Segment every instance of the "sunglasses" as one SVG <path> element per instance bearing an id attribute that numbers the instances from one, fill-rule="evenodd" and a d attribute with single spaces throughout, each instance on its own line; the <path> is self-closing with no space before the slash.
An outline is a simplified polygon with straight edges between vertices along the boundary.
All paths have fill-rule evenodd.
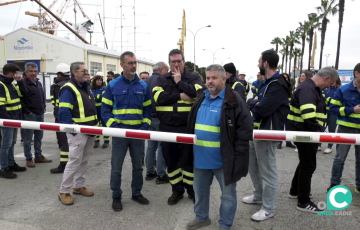
<path id="1" fill-rule="evenodd" d="M 80 69 L 75 71 L 80 72 L 84 72 L 84 74 L 87 74 L 88 72 L 88 70 L 86 69 Z"/>
<path id="2" fill-rule="evenodd" d="M 173 64 L 177 63 L 180 64 L 183 60 L 174 60 L 169 62 L 172 64 Z"/>

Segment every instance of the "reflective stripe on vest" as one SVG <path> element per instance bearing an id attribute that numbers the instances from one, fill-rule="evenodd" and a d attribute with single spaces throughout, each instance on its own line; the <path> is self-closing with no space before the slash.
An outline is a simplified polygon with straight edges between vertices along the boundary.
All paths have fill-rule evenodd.
<path id="1" fill-rule="evenodd" d="M 2 104 L 3 105 L 9 105 L 17 103 L 20 103 L 20 98 L 12 99 L 11 98 L 10 93 L 8 89 L 4 83 L 0 81 L 0 82 L 3 86 L 5 91 L 6 101 L 2 102 L 0 105 Z M 17 110 L 22 108 L 21 105 L 21 104 L 18 105 L 10 107 L 11 106 L 7 107 L 6 106 L 6 111 L 12 111 Z M 15 85 L 12 82 L 12 84 L 15 88 L 16 89 Z"/>

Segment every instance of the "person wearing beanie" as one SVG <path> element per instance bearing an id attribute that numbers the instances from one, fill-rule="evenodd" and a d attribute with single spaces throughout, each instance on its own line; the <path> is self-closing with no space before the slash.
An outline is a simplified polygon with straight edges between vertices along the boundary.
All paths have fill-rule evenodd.
<path id="1" fill-rule="evenodd" d="M 230 86 L 232 90 L 236 92 L 246 101 L 245 92 L 245 88 L 244 86 L 236 76 L 236 68 L 234 64 L 232 63 L 228 63 L 223 66 L 226 72 L 226 84 Z"/>

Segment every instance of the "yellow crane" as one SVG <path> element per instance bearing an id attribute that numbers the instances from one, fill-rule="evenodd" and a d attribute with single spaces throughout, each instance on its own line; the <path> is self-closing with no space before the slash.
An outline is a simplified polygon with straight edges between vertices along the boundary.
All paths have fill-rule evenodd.
<path id="1" fill-rule="evenodd" d="M 311 64 L 310 68 L 311 67 L 313 70 L 314 68 L 314 63 L 315 55 L 317 47 L 317 35 L 315 31 L 314 42 L 312 53 Z"/>
<path id="2" fill-rule="evenodd" d="M 179 48 L 184 54 L 184 43 L 186 35 L 186 21 L 185 10 L 183 10 L 182 26 L 181 32 L 181 36 L 177 44 L 178 46 L 179 44 Z"/>

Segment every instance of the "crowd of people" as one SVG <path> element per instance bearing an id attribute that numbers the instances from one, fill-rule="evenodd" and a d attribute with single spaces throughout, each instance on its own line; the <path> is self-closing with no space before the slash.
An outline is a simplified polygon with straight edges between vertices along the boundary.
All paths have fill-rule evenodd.
<path id="1" fill-rule="evenodd" d="M 169 51 L 168 59 L 169 65 L 161 61 L 153 65 L 153 75 L 143 72 L 137 75 L 137 62 L 135 54 L 128 51 L 121 54 L 120 63 L 123 70 L 122 74 L 107 73 L 107 80 L 100 71 L 91 79 L 84 62 L 74 62 L 69 66 L 63 63 L 56 67 L 57 77 L 51 88 L 51 99 L 56 123 L 181 133 L 196 134 L 197 140 L 194 145 L 164 142 L 149 141 L 145 152 L 145 140 L 112 137 L 112 148 L 110 186 L 112 191 L 112 209 L 117 212 L 122 210 L 122 170 L 125 157 L 129 149 L 132 165 L 131 200 L 146 206 L 150 201 L 142 195 L 143 181 L 143 163 L 147 164 L 145 180 L 150 181 L 156 178 L 156 184 L 171 184 L 172 192 L 167 201 L 169 205 L 176 205 L 187 194 L 194 204 L 195 219 L 187 224 L 187 229 L 196 229 L 211 224 L 209 216 L 210 187 L 215 176 L 222 190 L 219 222 L 220 229 L 230 229 L 235 217 L 237 206 L 236 183 L 249 173 L 254 188 L 253 195 L 241 199 L 246 204 L 262 204 L 258 211 L 251 216 L 252 221 L 263 221 L 275 215 L 278 186 L 278 174 L 276 166 L 276 150 L 282 148 L 282 142 L 253 139 L 253 129 L 322 132 L 328 127 L 329 132 L 334 132 L 338 124 L 338 133 L 360 133 L 360 63 L 354 67 L 354 81 L 341 87 L 337 71 L 330 67 L 321 68 L 314 76 L 306 70 L 299 76 L 296 88 L 291 84 L 289 74 L 277 72 L 279 57 L 273 49 L 262 52 L 258 61 L 259 72 L 251 87 L 245 79 L 245 72 L 238 75 L 235 66 L 232 62 L 223 66 L 214 64 L 207 67 L 205 85 L 199 75 L 186 69 L 184 55 L 179 49 Z M 38 66 L 34 63 L 26 63 L 23 79 L 19 74 L 19 68 L 13 64 L 6 64 L 0 77 L 0 118 L 43 122 L 46 109 L 43 87 L 36 77 Z M 86 196 L 93 196 L 94 192 L 85 186 L 85 176 L 89 159 L 93 148 L 99 148 L 100 136 L 77 133 L 56 132 L 60 153 L 59 167 L 51 169 L 51 173 L 63 173 L 58 198 L 65 205 L 75 204 L 71 193 Z M 318 143 L 287 142 L 286 146 L 298 150 L 299 162 L 289 189 L 289 198 L 298 199 L 297 210 L 314 213 L 321 211 L 311 200 L 311 180 L 316 168 L 316 154 L 319 147 Z M 12 179 L 18 178 L 16 172 L 26 171 L 26 167 L 19 166 L 14 159 L 14 146 L 17 136 L 17 128 L 1 127 L 1 178 Z M 43 131 L 26 129 L 24 136 L 24 152 L 27 167 L 32 168 L 38 163 L 47 163 L 53 161 L 42 156 L 41 146 Z M 345 160 L 351 145 L 337 145 L 329 189 L 340 184 Z M 355 145 L 356 167 L 356 193 L 360 193 L 360 147 Z M 104 136 L 103 149 L 109 147 L 109 137 Z M 34 158 L 31 152 L 31 141 L 34 136 Z M 324 152 L 330 154 L 333 144 L 329 144 Z M 250 88 L 253 96 L 247 99 Z"/>

